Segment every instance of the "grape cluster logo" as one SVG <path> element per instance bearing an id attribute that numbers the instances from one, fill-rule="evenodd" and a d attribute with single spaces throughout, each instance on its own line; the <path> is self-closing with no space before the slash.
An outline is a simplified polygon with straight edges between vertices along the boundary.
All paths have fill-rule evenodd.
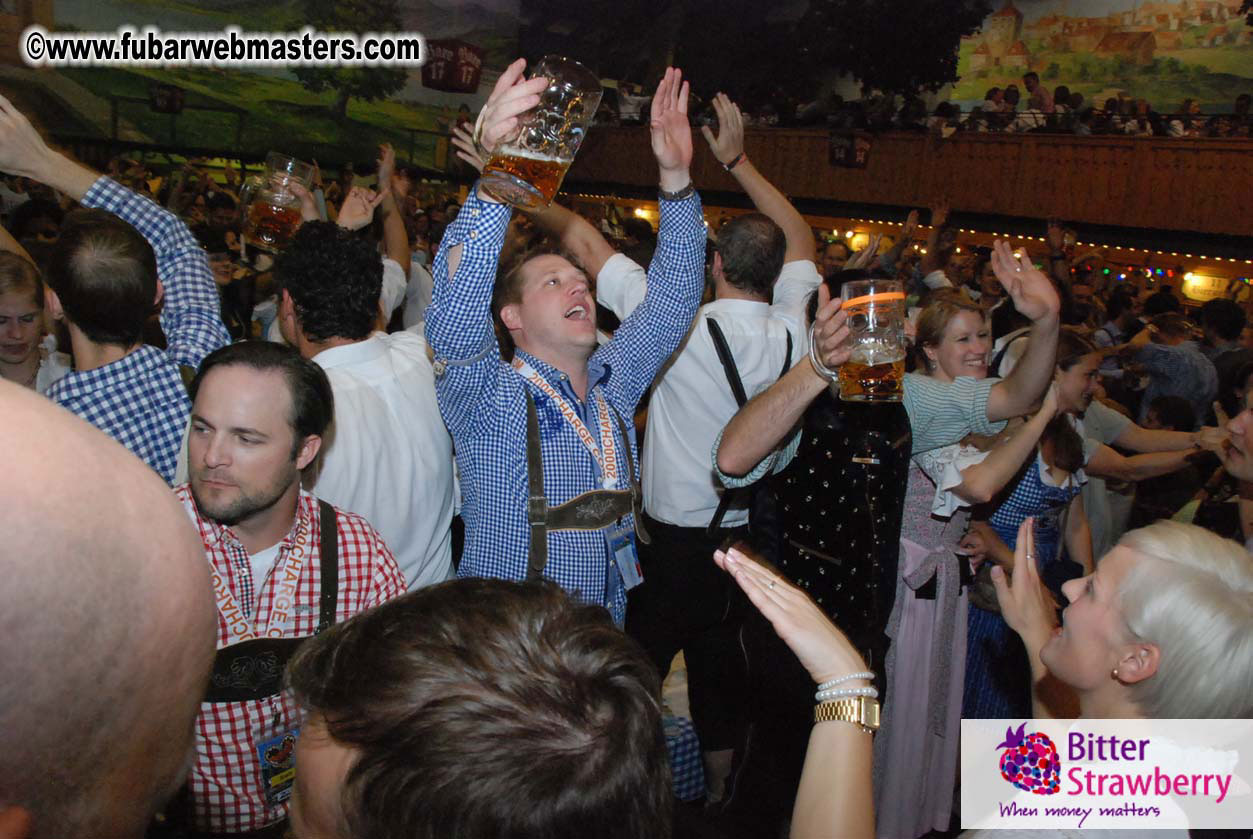
<path id="1" fill-rule="evenodd" d="M 1002 777 L 1017 788 L 1039 795 L 1053 795 L 1060 791 L 1060 763 L 1057 749 L 1053 741 L 1045 734 L 1037 732 L 1025 734 L 1026 722 L 1015 730 L 1011 727 L 1007 728 L 1005 739 L 995 748 L 1002 749 L 999 765 Z"/>

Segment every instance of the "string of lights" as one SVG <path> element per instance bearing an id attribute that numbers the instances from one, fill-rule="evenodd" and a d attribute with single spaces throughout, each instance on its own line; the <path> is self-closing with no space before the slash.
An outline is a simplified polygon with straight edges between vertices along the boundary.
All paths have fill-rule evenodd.
<path id="1" fill-rule="evenodd" d="M 1100 269 L 1103 275 L 1121 281 L 1143 277 L 1152 284 L 1177 278 L 1191 284 L 1206 280 L 1235 280 L 1246 285 L 1253 285 L 1253 259 L 1242 259 L 1184 252 L 1130 247 L 1090 241 L 1074 241 L 1075 256 L 1081 261 L 1096 255 L 1103 263 Z M 904 222 L 895 220 L 854 217 L 834 219 L 822 216 L 823 224 L 816 224 L 817 218 L 806 217 L 818 229 L 827 229 L 827 222 L 838 221 L 837 225 L 830 227 L 832 240 L 843 238 L 849 240 L 888 228 L 903 228 Z M 606 194 L 577 193 L 570 196 L 575 199 L 615 203 L 632 207 L 635 216 L 651 220 L 657 219 L 656 202 L 627 199 Z M 1046 237 L 958 227 L 958 232 L 970 236 L 984 236 L 1016 243 L 1047 243 Z M 1162 266 L 1149 264 L 1167 258 L 1201 263 L 1188 270 L 1181 265 Z M 706 207 L 707 215 L 712 210 L 718 215 L 748 212 L 740 209 Z M 1218 278 L 1204 272 L 1210 265 L 1224 273 Z M 1142 254 L 1138 263 L 1119 254 Z M 915 244 L 914 249 L 923 254 L 927 252 L 924 245 Z M 918 225 L 919 230 L 931 230 L 931 225 Z M 1080 271 L 1079 267 L 1072 267 L 1072 274 Z M 959 254 L 962 249 L 960 245 L 955 249 Z"/>

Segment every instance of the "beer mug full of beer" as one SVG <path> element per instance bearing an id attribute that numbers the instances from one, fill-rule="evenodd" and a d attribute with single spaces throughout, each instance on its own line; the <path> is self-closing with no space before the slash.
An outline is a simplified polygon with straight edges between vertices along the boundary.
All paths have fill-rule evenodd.
<path id="1" fill-rule="evenodd" d="M 886 280 L 847 281 L 842 287 L 842 308 L 847 314 L 851 340 L 851 356 L 839 369 L 840 398 L 846 401 L 873 402 L 898 402 L 902 400 L 906 351 L 905 328 L 905 296 L 901 282 Z"/>
<path id="2" fill-rule="evenodd" d="M 260 176 L 251 176 L 245 181 L 241 196 L 243 211 L 242 234 L 249 245 L 272 251 L 280 250 L 286 246 L 301 224 L 300 200 L 291 189 L 292 183 L 298 183 L 308 189 L 312 181 L 313 165 L 276 152 L 267 154 L 265 172 Z"/>
<path id="3" fill-rule="evenodd" d="M 578 149 L 600 103 L 602 90 L 599 78 L 579 62 L 560 56 L 546 56 L 534 68 L 533 75 L 546 77 L 550 84 L 540 95 L 540 104 L 520 117 L 520 127 L 517 135 L 505 139 L 494 149 L 488 149 L 490 157 L 482 173 L 481 185 L 494 197 L 523 209 L 541 209 L 551 203 Z"/>

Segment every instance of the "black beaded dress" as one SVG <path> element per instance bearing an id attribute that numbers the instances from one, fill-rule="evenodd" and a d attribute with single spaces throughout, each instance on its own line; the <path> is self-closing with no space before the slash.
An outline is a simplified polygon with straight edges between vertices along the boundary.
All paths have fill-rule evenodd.
<path id="1" fill-rule="evenodd" d="M 888 641 L 885 631 L 894 599 L 900 534 L 912 439 L 908 416 L 902 404 L 859 404 L 842 402 L 826 391 L 810 406 L 803 419 L 802 438 L 796 457 L 781 473 L 767 479 L 775 497 L 773 538 L 760 539 L 758 545 L 788 579 L 807 592 L 857 646 L 871 668 L 882 674 Z M 775 836 L 791 812 L 812 724 L 814 682 L 760 614 L 750 609 L 741 635 L 749 671 L 749 718 L 729 810 L 738 836 Z"/>

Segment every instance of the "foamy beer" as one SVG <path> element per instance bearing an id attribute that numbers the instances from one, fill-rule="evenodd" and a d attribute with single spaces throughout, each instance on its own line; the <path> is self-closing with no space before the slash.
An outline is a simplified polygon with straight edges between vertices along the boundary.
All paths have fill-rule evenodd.
<path id="1" fill-rule="evenodd" d="M 307 189 L 311 184 L 313 169 L 311 165 L 279 153 L 272 152 L 267 155 L 264 175 L 250 177 L 245 183 L 242 192 L 243 216 L 242 233 L 248 245 L 274 251 L 280 250 L 287 245 L 301 224 L 300 200 L 291 189 L 292 183 L 299 183 Z"/>
<path id="2" fill-rule="evenodd" d="M 523 209 L 539 209 L 550 204 L 575 156 L 600 102 L 602 90 L 599 78 L 579 62 L 559 56 L 546 56 L 535 66 L 533 75 L 549 78 L 549 85 L 540 95 L 540 102 L 535 108 L 522 115 L 518 135 L 504 140 L 494 149 L 482 173 L 481 185 L 493 197 Z"/>
<path id="3" fill-rule="evenodd" d="M 847 281 L 842 287 L 842 308 L 848 315 L 848 325 L 851 335 L 851 357 L 839 369 L 840 398 L 846 401 L 873 402 L 898 402 L 902 400 L 906 351 L 904 290 L 901 282 L 886 280 Z"/>

